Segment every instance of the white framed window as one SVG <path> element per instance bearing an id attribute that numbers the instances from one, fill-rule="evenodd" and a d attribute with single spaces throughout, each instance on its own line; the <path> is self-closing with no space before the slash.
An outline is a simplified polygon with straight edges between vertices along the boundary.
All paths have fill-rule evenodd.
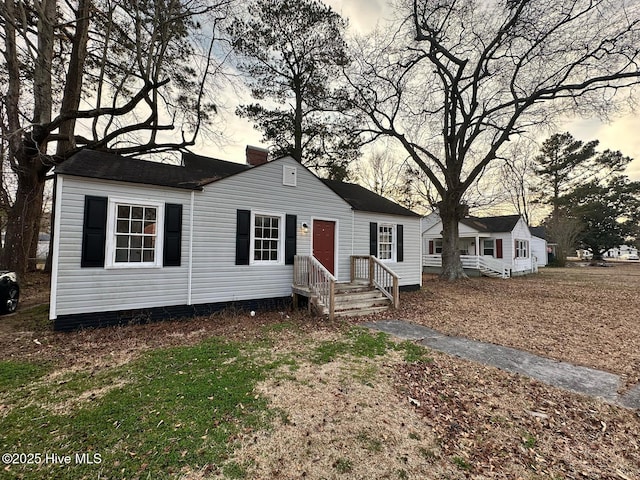
<path id="1" fill-rule="evenodd" d="M 378 227 L 378 260 L 395 261 L 396 255 L 396 226 L 391 224 L 380 224 Z"/>
<path id="2" fill-rule="evenodd" d="M 529 241 L 525 240 L 517 240 L 515 241 L 516 251 L 516 258 L 528 258 L 529 256 Z"/>
<path id="3" fill-rule="evenodd" d="M 495 256 L 495 240 L 493 239 L 484 239 L 482 245 L 482 251 L 484 256 Z"/>
<path id="4" fill-rule="evenodd" d="M 443 248 L 443 241 L 440 237 L 440 239 L 434 239 L 434 253 L 437 254 L 442 254 Z"/>
<path id="5" fill-rule="evenodd" d="M 110 198 L 108 208 L 105 268 L 153 268 L 162 266 L 162 251 L 164 215 L 164 205 L 160 203 L 129 199 Z"/>
<path id="6" fill-rule="evenodd" d="M 284 258 L 283 245 L 284 243 L 282 239 L 284 230 L 284 216 L 279 214 L 264 214 L 252 212 L 252 232 L 250 258 L 252 264 L 282 264 Z"/>

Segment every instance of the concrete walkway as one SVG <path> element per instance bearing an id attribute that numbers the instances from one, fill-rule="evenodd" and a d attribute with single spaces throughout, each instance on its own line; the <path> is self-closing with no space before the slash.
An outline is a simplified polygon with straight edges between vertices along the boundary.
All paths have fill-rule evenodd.
<path id="1" fill-rule="evenodd" d="M 400 338 L 418 341 L 422 345 L 438 351 L 469 360 L 496 367 L 509 372 L 520 374 L 563 389 L 599 398 L 611 403 L 633 409 L 640 409 L 640 383 L 623 395 L 618 395 L 617 390 L 621 383 L 620 377 L 614 374 L 550 359 L 512 348 L 472 340 L 461 337 L 453 337 L 447 336 L 426 327 L 399 320 L 386 320 L 361 324 L 362 326 L 379 331 L 385 332 Z"/>

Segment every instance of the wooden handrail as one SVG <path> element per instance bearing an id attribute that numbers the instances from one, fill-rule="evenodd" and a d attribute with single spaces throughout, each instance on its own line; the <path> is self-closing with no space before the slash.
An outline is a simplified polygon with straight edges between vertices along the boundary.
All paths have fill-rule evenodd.
<path id="1" fill-rule="evenodd" d="M 391 300 L 394 308 L 398 308 L 399 304 L 399 277 L 396 273 L 374 256 L 370 256 L 370 267 L 373 272 L 371 276 L 371 280 L 374 286 L 377 288 Z M 387 285 L 391 279 L 391 285 Z"/>
<path id="2" fill-rule="evenodd" d="M 335 311 L 335 284 L 337 280 L 314 256 L 304 256 L 296 255 L 294 258 L 294 286 L 309 288 L 310 292 L 316 297 L 317 302 L 328 309 L 330 320 L 333 320 Z"/>
<path id="3" fill-rule="evenodd" d="M 351 257 L 351 282 L 359 281 L 368 282 L 369 285 L 378 289 L 392 302 L 394 308 L 399 307 L 399 276 L 386 265 L 374 256 L 368 255 L 355 255 Z"/>

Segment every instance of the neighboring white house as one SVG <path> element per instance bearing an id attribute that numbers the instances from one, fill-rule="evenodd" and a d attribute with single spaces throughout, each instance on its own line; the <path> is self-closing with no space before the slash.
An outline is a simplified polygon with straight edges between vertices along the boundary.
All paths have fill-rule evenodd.
<path id="1" fill-rule="evenodd" d="M 542 226 L 534 227 L 528 226 L 532 237 L 531 240 L 531 250 L 533 258 L 536 260 L 538 267 L 542 267 L 547 266 L 550 253 L 550 248 L 546 239 L 546 229 Z"/>
<path id="2" fill-rule="evenodd" d="M 415 289 L 421 285 L 420 216 L 357 185 L 322 180 L 288 156 L 268 163 L 265 151 L 247 149 L 248 165 L 184 154 L 182 166 L 135 160 L 85 149 L 56 168 L 56 195 L 50 316 L 56 329 L 63 330 L 85 326 L 114 324 L 133 319 L 145 320 L 210 313 L 232 303 L 254 309 L 259 305 L 280 305 L 291 300 L 294 256 L 315 256 L 341 283 L 350 281 L 351 256 L 375 256 L 400 277 L 400 288 Z"/>
<path id="3" fill-rule="evenodd" d="M 627 245 L 621 245 L 610 249 L 602 256 L 606 259 L 637 260 L 638 260 L 638 249 L 635 247 Z"/>
<path id="4" fill-rule="evenodd" d="M 525 221 L 518 215 L 489 217 L 466 217 L 459 222 L 459 245 L 462 263 L 468 274 L 480 274 L 505 278 L 514 275 L 521 275 L 537 271 L 538 266 L 546 265 L 546 241 L 538 237 L 533 237 Z M 438 273 L 441 268 L 442 238 L 442 223 L 436 212 L 422 219 L 423 231 L 423 267 L 425 272 Z"/>

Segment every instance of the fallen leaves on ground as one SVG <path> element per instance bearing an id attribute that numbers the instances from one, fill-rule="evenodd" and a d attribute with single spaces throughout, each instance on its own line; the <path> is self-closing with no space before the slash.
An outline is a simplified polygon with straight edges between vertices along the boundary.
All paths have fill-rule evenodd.
<path id="1" fill-rule="evenodd" d="M 418 404 L 413 406 L 423 417 L 438 439 L 444 456 L 461 459 L 475 478 L 533 478 L 608 479 L 640 478 L 640 418 L 636 412 L 617 407 L 583 396 L 566 392 L 520 376 L 434 352 L 434 362 L 403 365 L 396 374 L 397 387 Z"/>
<path id="2" fill-rule="evenodd" d="M 447 335 L 459 336 L 521 349 L 547 357 L 622 375 L 625 381 L 620 392 L 640 382 L 640 264 L 617 264 L 609 268 L 587 267 L 574 267 L 561 269 L 543 268 L 540 274 L 508 279 L 475 278 L 453 283 L 439 280 L 434 276 L 426 276 L 422 290 L 403 295 L 400 309 L 388 318 L 399 318 L 427 326 Z"/>

